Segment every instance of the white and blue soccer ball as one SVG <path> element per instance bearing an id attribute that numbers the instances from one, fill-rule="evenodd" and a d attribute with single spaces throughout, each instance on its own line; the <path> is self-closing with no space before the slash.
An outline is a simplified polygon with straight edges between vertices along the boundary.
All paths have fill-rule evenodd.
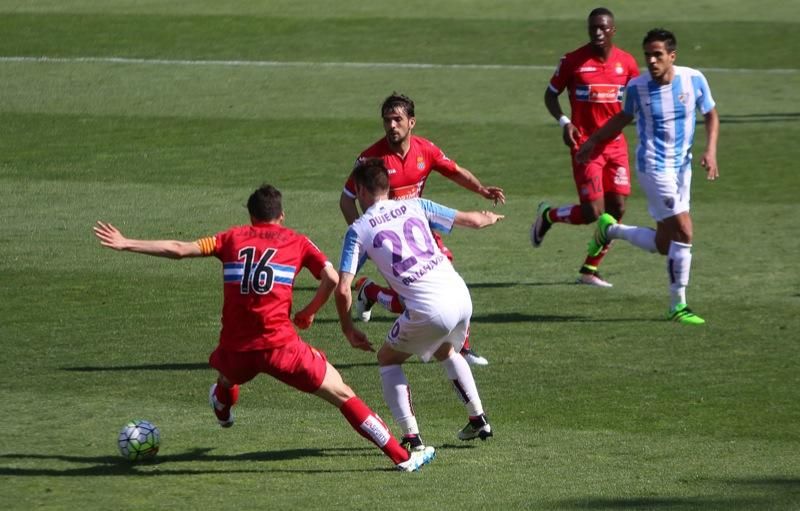
<path id="1" fill-rule="evenodd" d="M 118 438 L 118 446 L 121 456 L 133 462 L 155 457 L 158 451 L 160 446 L 160 432 L 157 426 L 146 420 L 137 419 L 129 422 L 121 429 Z"/>

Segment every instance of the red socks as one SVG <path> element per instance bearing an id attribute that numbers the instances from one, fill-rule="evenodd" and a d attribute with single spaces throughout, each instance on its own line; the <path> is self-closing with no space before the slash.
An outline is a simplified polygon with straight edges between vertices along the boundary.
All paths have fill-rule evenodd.
<path id="1" fill-rule="evenodd" d="M 594 256 L 587 256 L 583 266 L 589 269 L 596 269 L 600 264 L 603 259 L 610 249 L 609 244 L 606 244 L 598 254 Z"/>
<path id="2" fill-rule="evenodd" d="M 409 459 L 409 454 L 399 443 L 379 416 L 372 411 L 367 405 L 356 396 L 354 396 L 344 403 L 340 409 L 341 412 L 356 432 L 376 445 L 391 459 L 394 464 L 399 464 Z"/>
<path id="3" fill-rule="evenodd" d="M 219 380 L 215 389 L 215 396 L 218 402 L 224 405 L 228 409 L 234 405 L 235 405 L 238 400 L 239 394 L 239 385 L 234 385 L 229 388 L 225 387 Z"/>
<path id="4" fill-rule="evenodd" d="M 552 208 L 548 211 L 547 216 L 551 223 L 567 223 L 577 225 L 587 224 L 586 223 L 581 207 L 578 203 L 574 205 L 563 206 L 556 208 Z"/>
<path id="5" fill-rule="evenodd" d="M 366 286 L 364 290 L 365 295 L 370 301 L 379 303 L 392 313 L 402 313 L 405 309 L 400 301 L 396 292 L 392 289 L 388 287 L 382 287 L 374 283 L 373 283 Z"/>

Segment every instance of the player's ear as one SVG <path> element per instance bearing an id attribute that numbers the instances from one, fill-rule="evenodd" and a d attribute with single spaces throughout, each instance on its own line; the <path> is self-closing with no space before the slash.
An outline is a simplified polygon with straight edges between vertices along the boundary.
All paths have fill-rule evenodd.
<path id="1" fill-rule="evenodd" d="M 409 128 L 412 129 L 413 129 L 416 123 L 416 121 L 415 117 L 409 117 Z"/>

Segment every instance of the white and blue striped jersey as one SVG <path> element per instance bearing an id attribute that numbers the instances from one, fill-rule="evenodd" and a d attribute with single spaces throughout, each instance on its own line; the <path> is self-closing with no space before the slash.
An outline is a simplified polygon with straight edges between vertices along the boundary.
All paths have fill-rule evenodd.
<path id="1" fill-rule="evenodd" d="M 691 150 L 695 133 L 696 113 L 698 108 L 704 115 L 716 107 L 706 79 L 700 71 L 688 67 L 674 66 L 675 75 L 671 83 L 662 85 L 652 80 L 649 73 L 644 74 L 631 80 L 626 88 L 623 111 L 636 118 L 638 145 L 636 152 L 636 169 L 641 172 L 680 172 L 690 167 L 691 159 Z"/>
<path id="2" fill-rule="evenodd" d="M 457 211 L 422 198 L 405 200 L 382 200 L 374 204 L 349 227 L 345 236 L 339 271 L 355 274 L 368 256 L 392 288 L 401 296 L 407 308 L 414 310 L 433 310 L 455 292 L 466 288 L 465 284 L 448 259 L 442 253 L 432 235 L 431 227 L 441 232 L 450 233 Z"/>

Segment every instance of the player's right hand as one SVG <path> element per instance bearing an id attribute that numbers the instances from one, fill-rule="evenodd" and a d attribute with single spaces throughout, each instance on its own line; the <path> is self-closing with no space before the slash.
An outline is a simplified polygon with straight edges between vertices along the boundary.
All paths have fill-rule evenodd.
<path id="1" fill-rule="evenodd" d="M 577 147 L 580 134 L 578 129 L 571 123 L 565 125 L 562 134 L 565 145 L 571 149 L 576 149 Z"/>
<path id="2" fill-rule="evenodd" d="M 369 351 L 373 352 L 375 351 L 368 339 L 365 333 L 360 330 L 354 327 L 353 329 L 345 333 L 346 336 L 352 347 L 365 351 Z"/>
<path id="3" fill-rule="evenodd" d="M 100 221 L 97 221 L 93 229 L 95 235 L 100 241 L 100 245 L 116 250 L 123 250 L 126 239 L 118 229 L 111 224 Z"/>

